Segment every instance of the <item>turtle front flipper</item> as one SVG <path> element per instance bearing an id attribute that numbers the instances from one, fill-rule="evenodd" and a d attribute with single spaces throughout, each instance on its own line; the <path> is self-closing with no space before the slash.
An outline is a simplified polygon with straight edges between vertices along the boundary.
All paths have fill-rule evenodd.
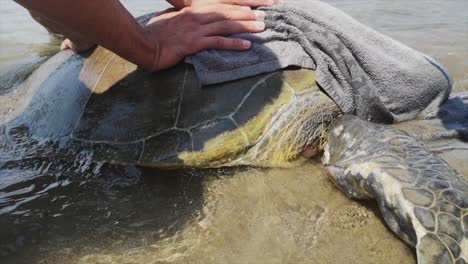
<path id="1" fill-rule="evenodd" d="M 468 259 L 468 181 L 443 160 L 435 155 L 422 143 L 402 131 L 386 126 L 374 124 L 364 121 L 352 116 L 345 116 L 333 124 L 325 150 L 324 161 L 325 169 L 337 186 L 350 197 L 363 199 L 370 198 L 375 198 L 378 202 L 383 217 L 391 229 L 403 240 L 416 247 L 418 263 L 467 263 Z"/>

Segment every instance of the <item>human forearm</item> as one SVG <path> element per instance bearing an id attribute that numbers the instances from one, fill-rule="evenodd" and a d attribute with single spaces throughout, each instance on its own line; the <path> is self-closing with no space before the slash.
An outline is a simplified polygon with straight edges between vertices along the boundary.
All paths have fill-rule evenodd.
<path id="1" fill-rule="evenodd" d="M 148 69 L 153 68 L 154 59 L 157 55 L 156 42 L 149 39 L 150 35 L 146 33 L 146 31 L 120 3 L 119 1 L 113 0 L 99 0 L 87 1 L 65 0 L 15 0 L 19 3 L 40 17 L 48 17 L 44 24 L 54 25 L 53 30 L 65 35 L 78 37 L 92 41 L 114 52 L 124 58 L 138 65 Z"/>
<path id="2" fill-rule="evenodd" d="M 273 4 L 272 0 L 169 0 L 174 3 L 179 1 L 185 5 L 191 4 L 179 10 L 170 10 L 151 19 L 147 26 L 141 26 L 123 6 L 116 0 L 14 0 L 25 7 L 45 25 L 69 38 L 62 43 L 63 49 L 69 47 L 76 51 L 84 50 L 96 43 L 112 51 L 118 55 L 146 69 L 153 71 L 169 68 L 175 65 L 186 57 L 206 49 L 216 49 L 245 50 L 250 48 L 251 43 L 244 40 L 224 37 L 232 34 L 248 32 L 259 32 L 265 30 L 265 24 L 255 20 L 262 20 L 266 17 L 264 12 L 251 10 L 250 7 Z"/>

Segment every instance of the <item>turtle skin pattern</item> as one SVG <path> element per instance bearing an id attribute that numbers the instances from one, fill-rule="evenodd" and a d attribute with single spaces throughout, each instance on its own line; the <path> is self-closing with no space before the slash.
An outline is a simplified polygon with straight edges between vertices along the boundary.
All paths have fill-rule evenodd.
<path id="1" fill-rule="evenodd" d="M 402 131 L 386 126 L 373 124 L 351 116 L 344 116 L 333 125 L 325 151 L 324 160 L 325 169 L 337 186 L 350 197 L 361 199 L 375 198 L 387 224 L 401 239 L 416 247 L 418 263 L 467 263 L 468 257 L 468 181 L 459 173 L 452 168 L 443 160 L 431 152 L 424 144 Z"/>

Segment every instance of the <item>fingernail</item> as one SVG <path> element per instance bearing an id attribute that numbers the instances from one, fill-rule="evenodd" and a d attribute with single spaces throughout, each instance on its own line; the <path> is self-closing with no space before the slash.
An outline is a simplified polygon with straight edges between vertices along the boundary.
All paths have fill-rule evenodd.
<path id="1" fill-rule="evenodd" d="M 251 42 L 247 40 L 242 40 L 241 43 L 242 47 L 245 48 L 250 48 L 251 46 Z"/>
<path id="2" fill-rule="evenodd" d="M 273 5 L 274 3 L 274 1 L 272 0 L 267 0 L 266 3 L 268 5 Z"/>
<path id="3" fill-rule="evenodd" d="M 247 6 L 241 6 L 241 9 L 247 10 L 251 10 L 251 7 Z"/>
<path id="4" fill-rule="evenodd" d="M 266 13 L 263 11 L 257 11 L 259 10 L 255 11 L 254 10 L 256 18 L 259 19 L 264 19 L 266 17 Z"/>
<path id="5" fill-rule="evenodd" d="M 260 30 L 264 30 L 265 28 L 265 23 L 261 21 L 259 21 L 255 22 L 255 24 L 256 28 Z"/>

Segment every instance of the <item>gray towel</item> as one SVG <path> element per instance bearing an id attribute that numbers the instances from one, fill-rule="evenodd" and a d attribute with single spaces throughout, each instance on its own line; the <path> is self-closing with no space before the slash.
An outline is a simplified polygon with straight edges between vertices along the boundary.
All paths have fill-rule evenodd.
<path id="1" fill-rule="evenodd" d="M 397 122 L 419 117 L 428 117 L 436 114 L 438 106 L 446 100 L 451 90 L 452 82 L 448 73 L 431 58 L 371 29 L 355 20 L 341 11 L 323 2 L 310 0 L 298 1 L 289 0 L 287 5 L 261 9 L 267 12 L 267 30 L 257 34 L 241 34 L 233 36 L 251 40 L 254 46 L 248 51 L 241 52 L 218 50 L 207 50 L 187 58 L 185 62 L 193 64 L 198 76 L 203 84 L 214 84 L 282 69 L 291 66 L 295 66 L 317 70 L 317 82 L 345 113 L 353 113 L 365 119 L 377 122 Z"/>

